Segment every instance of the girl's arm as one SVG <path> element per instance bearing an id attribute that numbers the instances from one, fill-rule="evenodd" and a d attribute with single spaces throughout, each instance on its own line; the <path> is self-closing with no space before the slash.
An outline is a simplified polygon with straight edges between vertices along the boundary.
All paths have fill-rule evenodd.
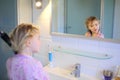
<path id="1" fill-rule="evenodd" d="M 42 66 L 41 68 L 41 65 L 38 63 L 33 63 L 29 61 L 28 60 L 27 65 L 26 63 L 23 67 L 23 69 L 25 80 L 49 80 L 47 75 L 44 71 Z"/>

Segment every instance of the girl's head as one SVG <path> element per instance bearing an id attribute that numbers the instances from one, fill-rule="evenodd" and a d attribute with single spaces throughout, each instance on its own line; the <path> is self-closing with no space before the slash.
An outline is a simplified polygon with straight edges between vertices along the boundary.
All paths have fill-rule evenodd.
<path id="1" fill-rule="evenodd" d="M 19 52 L 27 47 L 32 48 L 30 49 L 34 49 L 35 45 L 34 47 L 35 44 L 36 46 L 40 44 L 40 42 L 37 41 L 41 40 L 39 39 L 40 35 L 39 37 L 40 33 L 40 31 L 39 27 L 37 27 L 31 24 L 27 24 L 23 23 L 19 25 L 12 31 L 12 32 L 10 36 L 11 41 L 12 43 L 12 47 L 15 52 Z M 37 42 L 39 43 L 37 44 L 36 44 Z M 32 42 L 35 41 L 34 43 Z M 39 40 L 36 40 L 37 39 Z"/>
<path id="2" fill-rule="evenodd" d="M 92 33 L 90 34 L 94 33 L 98 33 L 99 32 L 100 24 L 99 20 L 94 16 L 90 16 L 92 17 L 87 18 L 86 23 L 85 23 L 88 30 L 89 31 Z"/>

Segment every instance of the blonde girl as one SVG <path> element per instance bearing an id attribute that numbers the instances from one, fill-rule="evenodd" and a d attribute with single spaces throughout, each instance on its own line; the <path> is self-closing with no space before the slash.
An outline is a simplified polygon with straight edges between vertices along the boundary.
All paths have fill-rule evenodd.
<path id="1" fill-rule="evenodd" d="M 10 36 L 11 41 L 12 45 L 13 46 L 11 46 L 13 50 L 15 53 L 15 55 L 11 57 L 7 60 L 6 64 L 8 75 L 9 80 L 49 80 L 47 75 L 45 71 L 44 72 L 43 67 L 40 61 L 37 60 L 32 57 L 32 54 L 37 53 L 39 52 L 40 48 L 40 31 L 39 27 L 37 27 L 31 24 L 23 23 L 19 25 L 12 31 L 12 32 Z"/>
<path id="2" fill-rule="evenodd" d="M 100 22 L 95 16 L 91 16 L 88 18 L 87 19 L 85 23 L 87 28 L 87 33 L 86 31 L 85 36 L 90 37 L 104 38 L 104 36 L 100 31 Z"/>

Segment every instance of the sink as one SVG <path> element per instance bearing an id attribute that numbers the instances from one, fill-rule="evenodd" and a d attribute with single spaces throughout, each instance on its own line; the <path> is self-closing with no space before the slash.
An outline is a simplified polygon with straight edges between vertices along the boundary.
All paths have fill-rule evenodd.
<path id="1" fill-rule="evenodd" d="M 80 78 L 77 78 L 70 74 L 71 72 L 72 71 L 68 70 L 58 67 L 55 67 L 51 68 L 48 66 L 44 67 L 44 68 L 47 72 L 49 76 L 50 80 L 99 80 L 97 79 L 96 79 L 87 75 L 81 73 L 80 76 Z"/>
<path id="2" fill-rule="evenodd" d="M 67 70 L 57 67 L 51 68 L 48 66 L 44 67 L 44 68 L 47 72 L 49 74 L 50 80 L 76 80 L 75 77 L 74 78 L 71 74 L 70 76 L 70 72 L 71 71 Z"/>

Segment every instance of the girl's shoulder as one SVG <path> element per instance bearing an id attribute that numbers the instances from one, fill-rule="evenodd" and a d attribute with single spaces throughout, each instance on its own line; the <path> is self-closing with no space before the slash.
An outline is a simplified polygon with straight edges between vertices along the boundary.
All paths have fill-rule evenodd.
<path id="1" fill-rule="evenodd" d="M 8 66 L 10 64 L 20 65 L 19 66 L 21 65 L 22 66 L 27 65 L 28 62 L 29 64 L 32 60 L 32 58 L 18 54 L 17 54 L 13 56 L 9 58 L 8 58 L 7 62 Z M 25 65 L 23 65 L 23 64 L 24 64 Z"/>

